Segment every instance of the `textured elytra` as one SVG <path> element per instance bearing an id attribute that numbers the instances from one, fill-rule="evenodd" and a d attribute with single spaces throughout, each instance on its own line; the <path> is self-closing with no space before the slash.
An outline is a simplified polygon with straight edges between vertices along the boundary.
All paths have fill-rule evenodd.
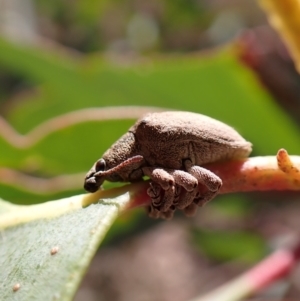
<path id="1" fill-rule="evenodd" d="M 202 167 L 204 164 L 235 159 L 244 158 L 250 154 L 252 145 L 231 127 L 221 122 L 207 116 L 194 113 L 173 111 L 147 114 L 136 122 L 117 142 L 113 144 L 93 166 L 86 176 L 84 188 L 91 192 L 98 190 L 104 180 L 133 182 L 140 180 L 146 175 L 152 180 L 148 192 L 152 201 L 149 210 L 149 215 L 156 218 L 158 217 L 171 218 L 175 209 L 183 210 L 188 216 L 195 213 L 197 206 L 201 206 L 213 198 L 218 192 L 222 184 L 222 180 L 212 172 Z"/>

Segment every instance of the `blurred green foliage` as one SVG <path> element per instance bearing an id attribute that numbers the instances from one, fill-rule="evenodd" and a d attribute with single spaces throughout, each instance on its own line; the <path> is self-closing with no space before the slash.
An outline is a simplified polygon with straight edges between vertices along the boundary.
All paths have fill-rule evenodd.
<path id="1" fill-rule="evenodd" d="M 220 262 L 225 261 L 240 261 L 245 262 L 249 264 L 252 264 L 263 258 L 262 257 L 267 254 L 265 245 L 265 241 L 257 234 L 250 232 L 237 230 L 233 231 L 216 231 L 201 229 L 195 229 L 192 233 L 194 241 L 201 251 L 207 254 L 211 258 Z"/>
<path id="2" fill-rule="evenodd" d="M 44 29 L 50 36 L 57 31 L 56 38 L 60 39 L 60 43 L 87 53 L 96 50 L 109 48 L 116 40 L 123 39 L 126 34 L 128 23 L 135 15 L 141 15 L 148 16 L 154 20 L 160 30 L 159 50 L 165 51 L 178 46 L 178 50 L 192 50 L 198 43 L 190 38 L 187 39 L 183 38 L 191 32 L 196 32 L 199 34 L 205 30 L 213 19 L 213 14 L 208 10 L 209 5 L 204 2 L 192 0 L 184 1 L 180 0 L 172 1 L 127 1 L 125 2 L 117 0 L 107 1 L 96 1 L 92 0 L 82 1 L 74 1 L 71 6 L 68 1 L 54 1 L 36 0 L 35 3 L 38 11 L 48 23 L 44 24 Z M 182 39 L 177 39 L 179 34 Z"/>
<path id="3" fill-rule="evenodd" d="M 179 56 L 155 58 L 150 57 L 140 62 L 130 60 L 126 62 L 110 59 L 100 54 L 80 56 L 37 48 L 23 47 L 12 44 L 2 39 L 0 43 L 0 67 L 26 80 L 31 86 L 31 90 L 7 107 L 5 117 L 16 130 L 25 135 L 41 123 L 59 115 L 83 108 L 136 105 L 141 106 L 156 106 L 162 108 L 199 112 L 221 120 L 235 127 L 245 138 L 254 143 L 254 155 L 275 155 L 278 149 L 284 147 L 291 153 L 300 153 L 300 145 L 298 141 L 299 129 L 279 107 L 258 81 L 254 74 L 238 61 L 236 48 L 228 48 L 208 54 L 189 56 Z M 87 171 L 95 160 L 99 158 L 108 147 L 125 132 L 134 121 L 126 119 L 120 114 L 119 120 L 93 121 L 76 124 L 45 136 L 35 144 L 26 149 L 19 149 L 11 145 L 4 139 L 0 137 L 0 166 L 17 169 L 25 173 L 43 177 L 49 177 Z M 84 192 L 80 185 L 74 190 L 40 195 L 35 191 L 28 191 L 0 182 L 1 197 L 10 201 L 23 204 L 34 203 Z M 252 259 L 261 253 L 261 244 L 253 242 L 253 238 L 245 235 L 245 246 L 253 245 L 254 251 L 249 255 Z M 208 250 L 219 249 L 201 234 L 201 241 Z M 112 229 L 112 233 L 131 231 L 132 225 L 126 230 L 121 222 Z M 213 254 L 217 258 L 228 258 L 232 255 Z M 244 249 L 233 246 L 236 252 L 242 253 Z M 216 232 L 216 242 L 220 238 Z M 227 251 L 237 257 L 235 252 Z M 210 234 L 212 241 L 214 236 Z"/>
<path id="4" fill-rule="evenodd" d="M 77 59 L 38 49 L 22 48 L 0 40 L 0 64 L 36 83 L 38 88 L 24 97 L 8 110 L 6 115 L 11 124 L 20 132 L 24 134 L 47 119 L 72 111 L 89 107 L 121 106 L 128 105 L 153 106 L 199 112 L 221 120 L 235 127 L 250 141 L 254 144 L 254 153 L 262 155 L 274 155 L 280 147 L 284 147 L 292 154 L 300 151 L 298 140 L 299 130 L 263 89 L 251 72 L 239 63 L 233 50 L 225 50 L 209 56 L 179 57 L 168 59 L 150 59 L 145 63 L 137 63 L 127 66 L 117 65 L 99 56 L 93 55 Z M 28 149 L 22 150 L 16 149 L 1 138 L 1 165 L 9 167 L 21 167 L 25 169 L 29 157 L 38 157 L 36 171 L 45 175 L 55 175 L 83 171 L 109 147 L 134 121 L 125 119 L 120 116 L 120 120 L 81 123 L 49 135 Z"/>
<path id="5" fill-rule="evenodd" d="M 140 55 L 154 51 L 177 51 L 197 50 L 217 44 L 209 35 L 209 28 L 223 13 L 209 1 L 182 0 L 170 1 L 122 1 L 118 0 L 102 1 L 55 1 L 35 0 L 37 23 L 41 28 L 37 32 L 55 43 L 32 46 L 11 43 L 0 37 L 0 104 L 3 109 L 0 113 L 19 133 L 26 135 L 47 120 L 79 109 L 118 106 L 153 106 L 167 109 L 184 110 L 202 113 L 225 122 L 236 128 L 245 138 L 253 143 L 253 155 L 275 155 L 279 148 L 286 148 L 290 154 L 300 154 L 299 136 L 300 129 L 266 90 L 255 74 L 242 64 L 239 58 L 239 51 L 234 44 L 211 51 L 181 55 Z M 52 132 L 28 147 L 18 148 L 0 136 L 0 197 L 13 203 L 26 204 L 37 203 L 83 193 L 82 183 L 76 188 L 42 194 L 35 190 L 28 190 L 24 183 L 5 182 L 7 176 L 3 168 L 10 168 L 25 174 L 45 179 L 77 173 L 85 173 L 110 145 L 122 135 L 135 121 L 120 114 L 117 120 L 92 120 L 77 124 Z M 247 224 L 247 220 L 255 210 L 255 203 L 243 194 L 219 196 L 216 201 L 208 205 L 203 211 L 213 223 L 193 220 L 188 222 L 191 235 L 191 241 L 200 252 L 213 260 L 220 262 L 237 260 L 249 264 L 257 261 L 265 255 L 267 242 L 253 224 Z M 60 237 L 66 247 L 61 261 L 57 261 L 57 269 L 64 273 L 81 258 L 87 265 L 91 258 L 78 252 L 77 247 L 85 248 L 81 234 L 85 239 L 85 245 L 91 244 L 90 232 L 82 234 L 86 220 L 97 222 L 98 213 L 108 216 L 104 211 L 94 212 L 92 206 L 85 211 L 91 212 L 92 220 L 82 209 L 82 219 L 76 217 L 76 224 L 67 220 L 62 229 L 59 221 L 50 220 L 39 229 L 40 221 L 18 228 L 9 244 L 13 254 L 30 253 L 26 234 L 31 233 L 32 242 L 39 258 L 40 246 L 35 244 L 37 231 L 41 238 L 55 247 Z M 140 51 L 131 47 L 127 31 L 130 23 L 136 15 L 151 17 L 160 33 L 152 48 Z M 128 237 L 153 225 L 153 221 L 145 217 L 142 209 L 122 215 L 112 227 L 103 244 L 111 244 Z M 241 16 L 235 12 L 244 9 L 248 12 L 246 1 L 234 5 L 234 9 L 230 9 L 229 22 Z M 0 213 L 12 210 L 5 202 L 1 202 Z M 56 266 L 49 266 L 45 281 Z M 239 28 L 243 28 L 248 18 L 243 18 Z M 79 281 L 85 268 L 79 267 Z M 3 252 L 7 255 L 7 245 L 3 243 Z M 20 249 L 18 242 L 20 237 L 24 238 Z M 251 57 L 254 48 L 247 49 Z M 70 225 L 73 235 L 68 237 Z M 45 253 L 49 254 L 49 247 L 47 243 Z M 25 267 L 30 269 L 25 257 Z M 66 50 L 58 44 L 70 47 Z M 19 248 L 18 253 L 14 253 L 14 248 Z M 74 255 L 73 260 L 69 255 L 69 251 Z M 64 234 L 70 239 L 65 241 Z M 112 184 L 105 184 L 107 189 Z M 56 281 L 61 278 L 51 277 Z"/>

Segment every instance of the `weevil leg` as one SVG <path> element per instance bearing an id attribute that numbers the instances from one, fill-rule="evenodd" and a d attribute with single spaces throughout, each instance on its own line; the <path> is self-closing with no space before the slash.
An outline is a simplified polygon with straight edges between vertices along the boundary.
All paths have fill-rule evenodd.
<path id="1" fill-rule="evenodd" d="M 175 181 L 175 183 L 184 188 L 185 190 L 190 192 L 196 189 L 198 185 L 198 182 L 196 178 L 192 175 L 184 171 L 180 170 L 167 170 L 173 177 Z"/>
<path id="2" fill-rule="evenodd" d="M 222 181 L 217 175 L 206 169 L 202 167 L 195 165 L 192 164 L 191 160 L 186 160 L 184 161 L 184 165 L 188 173 L 189 173 L 195 177 L 198 181 L 198 183 L 203 185 L 207 188 L 207 192 L 206 192 L 200 196 L 202 197 L 196 197 L 195 201 L 194 202 L 201 206 L 203 205 L 212 199 L 216 196 L 219 190 L 222 185 Z"/>
<path id="3" fill-rule="evenodd" d="M 193 191 L 184 191 L 182 192 L 178 201 L 176 207 L 177 208 L 181 210 L 183 210 L 187 207 L 192 204 L 195 198 L 198 193 L 198 189 L 194 189 Z"/>
<path id="4" fill-rule="evenodd" d="M 180 170 L 170 170 L 169 172 L 174 178 L 176 185 L 176 189 L 174 203 L 178 209 L 183 209 L 188 206 L 192 203 L 195 197 L 198 192 L 198 180 L 192 175 L 184 171 Z M 180 193 L 177 191 L 179 186 L 180 187 L 186 189 Z"/>
<path id="5" fill-rule="evenodd" d="M 175 207 L 172 209 L 176 210 L 175 209 L 179 202 L 181 197 L 182 191 L 182 187 L 178 185 L 175 186 L 175 190 L 174 201 L 172 207 Z"/>
<path id="6" fill-rule="evenodd" d="M 149 167 L 144 167 L 142 168 L 144 175 L 149 176 L 153 182 L 148 191 L 148 195 L 152 198 L 152 204 L 158 209 L 162 212 L 166 212 L 170 208 L 174 201 L 175 191 L 175 184 L 174 177 L 169 173 L 165 170 L 161 168 Z M 160 192 L 156 184 L 158 184 L 162 189 Z"/>
<path id="7" fill-rule="evenodd" d="M 152 200 L 152 204 L 155 208 L 160 210 L 162 212 L 167 213 L 162 217 L 168 218 L 174 213 L 167 214 L 171 209 L 171 205 L 173 211 L 177 208 L 181 210 L 192 204 L 198 191 L 198 180 L 192 175 L 186 172 L 181 170 L 165 169 L 148 167 L 144 167 L 143 170 L 144 174 L 150 177 L 153 182 L 150 183 L 150 187 L 147 191 Z"/>
<path id="8" fill-rule="evenodd" d="M 147 208 L 148 216 L 152 218 L 157 219 L 160 217 L 160 211 L 156 208 L 152 205 L 154 204 L 150 204 Z"/>
<path id="9" fill-rule="evenodd" d="M 175 208 L 171 208 L 164 212 L 162 212 L 156 208 L 153 204 L 150 204 L 147 208 L 148 216 L 155 219 L 161 218 L 167 220 L 173 219 L 172 218 L 174 214 Z"/>
<path id="10" fill-rule="evenodd" d="M 162 200 L 162 204 L 160 206 L 160 211 L 163 212 L 168 212 L 172 205 L 173 205 L 175 193 L 175 185 L 173 185 L 167 190 L 165 190 L 164 195 Z"/>
<path id="11" fill-rule="evenodd" d="M 184 210 L 183 210 L 185 215 L 189 217 L 194 216 L 196 214 L 197 210 L 198 207 L 196 203 L 192 202 L 191 204 L 184 208 Z"/>
<path id="12" fill-rule="evenodd" d="M 155 207 L 159 207 L 161 203 L 162 196 L 163 194 L 161 186 L 155 182 L 150 182 L 150 186 L 147 190 L 147 192 L 148 196 L 152 199 L 152 203 Z"/>
<path id="13" fill-rule="evenodd" d="M 151 180 L 159 184 L 164 190 L 168 190 L 170 187 L 175 185 L 174 177 L 168 172 L 165 169 L 153 167 L 143 167 L 142 170 L 145 176 L 151 177 L 150 178 Z"/>
<path id="14" fill-rule="evenodd" d="M 173 218 L 175 209 L 169 208 L 171 209 L 169 209 L 165 212 L 160 212 L 160 218 L 162 218 L 166 220 L 169 220 Z"/>

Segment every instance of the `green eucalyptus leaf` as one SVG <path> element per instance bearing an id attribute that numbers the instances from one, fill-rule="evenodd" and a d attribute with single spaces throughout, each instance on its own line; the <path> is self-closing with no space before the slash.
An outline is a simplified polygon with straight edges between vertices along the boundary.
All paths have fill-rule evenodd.
<path id="1" fill-rule="evenodd" d="M 105 199 L 86 207 L 86 201 L 89 195 L 81 195 L 33 206 L 23 206 L 13 205 L 1 200 L 0 205 L 0 227 L 1 231 L 0 258 L 0 265 L 1 269 L 0 278 L 1 287 L 0 294 L 0 301 L 22 300 L 35 301 L 59 300 L 64 301 L 72 300 L 85 271 L 104 236 L 120 212 L 130 200 L 130 192 L 126 192 L 112 199 Z"/>

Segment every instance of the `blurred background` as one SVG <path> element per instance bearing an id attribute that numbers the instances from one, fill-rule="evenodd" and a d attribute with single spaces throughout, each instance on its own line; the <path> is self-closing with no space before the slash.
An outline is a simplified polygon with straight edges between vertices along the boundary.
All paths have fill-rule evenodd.
<path id="1" fill-rule="evenodd" d="M 203 113 L 232 125 L 254 145 L 253 155 L 275 155 L 278 149 L 284 147 L 291 154 L 299 154 L 300 80 L 289 54 L 278 36 L 268 24 L 265 15 L 255 1 L 239 0 L 151 0 L 110 1 L 88 0 L 59 1 L 29 0 L 0 0 L 0 198 L 19 204 L 32 204 L 81 193 L 84 174 L 111 144 L 123 134 L 139 115 L 146 111 L 160 108 L 177 109 Z M 282 192 L 256 193 L 219 196 L 189 220 L 179 213 L 170 222 L 150 220 L 142 208 L 122 215 L 111 230 L 96 256 L 74 300 L 156 301 L 183 301 L 209 291 L 244 271 L 286 241 L 298 235 L 299 222 L 299 194 Z M 296 268 L 289 279 L 272 287 L 253 300 L 295 298 L 300 294 L 300 270 Z"/>

